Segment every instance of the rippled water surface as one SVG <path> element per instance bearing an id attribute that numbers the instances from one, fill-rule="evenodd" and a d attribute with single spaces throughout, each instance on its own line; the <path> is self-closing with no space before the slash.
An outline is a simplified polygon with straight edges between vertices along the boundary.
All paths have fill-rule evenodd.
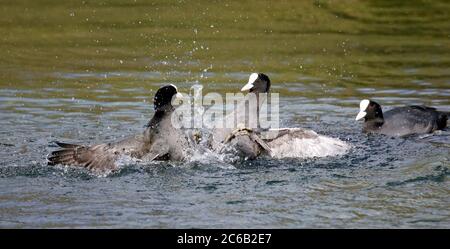
<path id="1" fill-rule="evenodd" d="M 114 1 L 60 1 L 2 0 L 0 11 L 0 228 L 70 228 L 77 227 L 116 228 L 250 228 L 352 228 L 363 227 L 450 228 L 450 130 L 428 136 L 394 138 L 361 134 L 361 123 L 354 121 L 361 98 L 373 98 L 387 109 L 407 104 L 425 104 L 450 112 L 450 4 L 445 1 L 275 1 Z M 347 141 L 354 147 L 345 156 L 316 159 L 260 159 L 231 165 L 205 158 L 185 163 L 156 163 L 148 165 L 126 165 L 117 173 L 103 178 L 78 169 L 46 166 L 46 154 L 55 149 L 54 140 L 90 144 L 114 139 L 140 132 L 153 113 L 151 106 L 154 91 L 163 84 L 176 83 L 181 92 L 189 93 L 191 85 L 202 84 L 205 92 L 237 92 L 254 70 L 264 72 L 272 78 L 272 91 L 280 93 L 282 126 L 302 127 Z"/>

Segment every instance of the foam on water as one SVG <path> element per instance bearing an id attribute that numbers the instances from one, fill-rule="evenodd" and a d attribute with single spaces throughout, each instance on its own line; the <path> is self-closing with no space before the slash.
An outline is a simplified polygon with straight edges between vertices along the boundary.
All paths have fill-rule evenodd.
<path id="1" fill-rule="evenodd" d="M 212 151 L 208 150 L 196 150 L 193 154 L 187 161 L 188 165 L 190 163 L 194 163 L 198 162 L 203 164 L 212 165 L 219 168 L 224 169 L 236 169 L 236 167 L 232 164 L 229 155 L 216 153 Z"/>

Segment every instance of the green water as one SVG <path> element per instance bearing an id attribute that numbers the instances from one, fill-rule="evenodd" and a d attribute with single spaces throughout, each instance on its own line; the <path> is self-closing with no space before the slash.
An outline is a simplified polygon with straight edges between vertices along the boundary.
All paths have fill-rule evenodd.
<path id="1" fill-rule="evenodd" d="M 90 81 L 89 73 L 119 72 L 132 74 L 128 77 L 114 77 L 95 80 L 101 83 L 159 82 L 163 81 L 212 83 L 236 81 L 229 73 L 260 71 L 270 73 L 274 82 L 321 82 L 327 87 L 344 87 L 348 89 L 341 94 L 348 96 L 354 94 L 353 87 L 400 88 L 417 89 L 428 88 L 447 89 L 449 85 L 450 71 L 450 3 L 446 1 L 201 1 L 32 1 L 2 0 L 0 11 L 0 83 L 3 88 L 41 88 L 62 80 L 57 73 L 79 73 L 88 75 L 76 81 Z M 133 73 L 157 72 L 150 77 L 136 78 Z M 437 96 L 449 104 L 447 96 Z M 28 84 L 31 78 L 34 84 Z"/>

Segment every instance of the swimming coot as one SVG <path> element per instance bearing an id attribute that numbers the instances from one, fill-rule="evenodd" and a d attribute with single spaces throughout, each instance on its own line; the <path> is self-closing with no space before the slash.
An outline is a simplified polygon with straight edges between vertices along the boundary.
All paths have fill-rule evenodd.
<path id="1" fill-rule="evenodd" d="M 367 133 L 378 133 L 390 136 L 403 136 L 417 134 L 431 133 L 434 131 L 444 129 L 447 125 L 447 121 L 449 113 L 438 111 L 434 108 L 421 105 L 415 105 L 395 108 L 383 113 L 381 106 L 376 101 L 365 99 L 360 102 L 360 111 L 356 117 L 356 120 L 364 119 L 363 131 Z"/>

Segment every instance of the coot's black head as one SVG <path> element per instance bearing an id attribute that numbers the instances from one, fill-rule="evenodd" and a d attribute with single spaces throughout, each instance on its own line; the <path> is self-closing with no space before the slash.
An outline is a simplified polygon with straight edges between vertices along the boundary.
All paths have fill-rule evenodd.
<path id="1" fill-rule="evenodd" d="M 380 105 L 372 100 L 365 99 L 360 102 L 360 111 L 356 117 L 355 120 L 359 120 L 363 118 L 364 118 L 365 121 L 368 121 L 376 119 L 383 119 L 382 109 Z"/>
<path id="2" fill-rule="evenodd" d="M 173 107 L 171 103 L 173 98 L 177 96 L 179 98 L 183 96 L 180 93 L 179 94 L 175 85 L 170 84 L 159 88 L 154 97 L 154 109 L 157 110 L 166 110 Z"/>
<path id="3" fill-rule="evenodd" d="M 249 78 L 249 80 L 247 84 L 240 90 L 243 91 L 247 91 L 257 93 L 265 93 L 269 92 L 270 86 L 270 80 L 268 76 L 262 73 L 252 73 Z"/>

